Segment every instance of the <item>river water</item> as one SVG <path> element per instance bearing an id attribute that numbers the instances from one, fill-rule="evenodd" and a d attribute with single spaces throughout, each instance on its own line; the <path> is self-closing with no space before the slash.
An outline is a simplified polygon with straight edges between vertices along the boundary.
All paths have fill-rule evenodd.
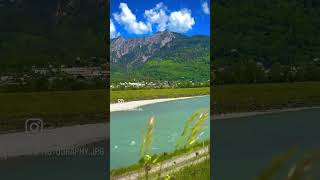
<path id="1" fill-rule="evenodd" d="M 24 180 L 22 179 L 31 180 L 60 180 L 73 179 L 77 180 L 100 179 L 107 179 L 107 160 L 105 154 L 102 152 L 106 152 L 106 142 L 104 141 L 94 143 L 81 147 L 84 151 L 75 155 L 71 154 L 67 155 L 61 151 L 61 154 L 48 154 L 45 156 L 35 156 L 21 157 L 5 160 L 0 160 L 0 179 L 3 180 Z"/>
<path id="2" fill-rule="evenodd" d="M 185 123 L 192 113 L 198 110 L 203 111 L 208 111 L 210 106 L 210 96 L 204 96 L 200 97 L 196 97 L 188 99 L 170 101 L 143 106 L 133 111 L 111 112 L 110 133 L 110 169 L 127 166 L 138 162 L 139 158 L 139 151 L 140 149 L 142 129 L 145 128 L 149 117 L 154 116 L 155 118 L 154 140 L 153 153 L 160 153 L 173 151 L 178 137 L 182 131 Z M 199 138 L 199 140 L 209 139 L 210 135 L 209 118 L 207 118 L 204 123 L 206 128 Z"/>
<path id="3" fill-rule="evenodd" d="M 211 130 L 214 135 L 212 140 L 214 147 L 215 156 L 211 172 L 214 174 L 214 179 L 223 180 L 237 179 L 238 180 L 248 180 L 258 176 L 262 171 L 270 165 L 272 158 L 283 153 L 288 153 L 293 148 L 298 149 L 291 161 L 289 161 L 281 172 L 275 179 L 286 179 L 289 170 L 292 166 L 295 160 L 301 160 L 305 153 L 318 150 L 320 153 L 320 109 L 317 110 L 308 110 L 293 112 L 286 112 L 274 114 L 264 115 L 223 120 L 217 120 L 213 122 Z M 313 178 L 320 179 L 320 163 L 316 162 L 312 170 Z"/>
<path id="4" fill-rule="evenodd" d="M 156 120 L 156 124 L 154 134 L 155 140 L 153 152 L 158 153 L 173 150 L 178 135 L 181 131 L 186 120 L 195 110 L 208 110 L 209 106 L 209 96 L 159 103 L 141 107 L 142 109 L 137 111 L 111 112 L 111 123 L 110 128 L 111 146 L 110 150 L 111 162 L 111 168 L 126 166 L 137 162 L 139 158 L 138 154 L 140 145 L 141 131 L 150 116 L 155 116 Z M 89 153 L 82 154 L 78 152 L 76 155 L 68 155 L 69 152 L 60 151 L 61 154 L 46 154 L 43 156 L 34 156 L 11 158 L 7 160 L 0 159 L 0 179 L 9 180 L 18 180 L 25 179 L 40 180 L 75 179 L 79 180 L 98 179 L 108 179 L 107 174 L 109 167 L 107 156 L 106 141 L 89 144 L 79 148 L 89 151 Z M 210 135 L 209 124 L 209 117 L 205 122 L 206 128 L 205 132 L 201 135 L 200 139 L 208 139 Z M 117 150 L 114 146 L 118 146 Z"/>

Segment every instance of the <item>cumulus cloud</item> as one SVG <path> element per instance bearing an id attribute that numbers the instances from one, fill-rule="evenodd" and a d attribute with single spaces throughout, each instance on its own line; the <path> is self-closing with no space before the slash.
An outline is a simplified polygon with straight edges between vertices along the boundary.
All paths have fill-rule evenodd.
<path id="1" fill-rule="evenodd" d="M 145 23 L 141 21 L 137 21 L 137 19 L 136 17 L 129 8 L 127 4 L 125 3 L 120 3 L 119 9 L 120 7 L 121 11 L 120 13 L 115 13 L 113 14 L 114 18 L 119 24 L 123 25 L 128 32 L 136 34 L 145 34 L 153 31 L 150 23 Z"/>
<path id="2" fill-rule="evenodd" d="M 191 10 L 187 9 L 182 9 L 178 11 L 172 11 L 174 12 L 169 11 L 167 7 L 160 1 L 154 8 L 144 11 L 144 17 L 147 22 L 138 21 L 135 14 L 133 14 L 126 3 L 120 3 L 119 7 L 121 11 L 113 14 L 115 21 L 121 25 L 123 25 L 126 30 L 130 33 L 139 34 L 144 34 L 152 32 L 152 27 L 156 25 L 157 31 L 163 31 L 167 29 L 171 31 L 182 33 L 189 31 L 195 23 L 195 21 L 191 14 Z M 112 25 L 114 24 L 109 24 L 112 29 Z M 110 33 L 113 32 L 111 28 Z M 208 4 L 207 8 L 208 10 Z"/>
<path id="3" fill-rule="evenodd" d="M 185 9 L 183 9 L 179 11 L 175 11 L 170 13 L 168 26 L 169 30 L 182 33 L 186 32 L 191 29 L 192 29 L 192 27 L 195 23 L 194 19 L 191 14 L 191 10 Z"/>
<path id="4" fill-rule="evenodd" d="M 112 20 L 110 18 L 110 38 L 112 39 L 117 37 L 120 36 L 120 33 L 116 31 L 115 25 L 114 24 Z"/>
<path id="5" fill-rule="evenodd" d="M 209 15 L 210 14 L 210 10 L 208 6 L 208 4 L 209 3 L 206 2 L 202 3 L 202 9 L 205 14 Z"/>
<path id="6" fill-rule="evenodd" d="M 162 2 L 160 3 L 158 3 L 154 8 L 149 10 L 145 10 L 144 15 L 149 23 L 158 25 L 157 26 L 157 31 L 162 31 L 166 30 L 167 26 L 168 19 L 168 15 L 166 14 L 167 8 Z"/>

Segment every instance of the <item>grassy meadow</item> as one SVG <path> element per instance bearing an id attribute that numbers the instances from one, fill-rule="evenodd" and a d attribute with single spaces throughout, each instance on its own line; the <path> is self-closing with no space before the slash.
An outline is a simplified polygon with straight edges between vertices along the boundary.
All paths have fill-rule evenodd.
<path id="1" fill-rule="evenodd" d="M 108 91 L 104 90 L 81 90 L 79 91 L 60 91 L 46 92 L 16 93 L 0 93 L 0 131 L 15 130 L 24 129 L 24 123 L 27 118 L 37 117 L 44 118 L 47 126 L 60 126 L 78 124 L 82 124 L 98 122 L 105 122 L 106 120 L 105 114 L 108 110 Z M 132 100 L 157 98 L 166 97 L 174 97 L 198 95 L 205 94 L 209 94 L 209 88 L 189 88 L 187 89 L 161 89 L 139 90 L 115 91 L 111 91 L 111 95 L 110 99 L 114 101 L 119 98 L 124 99 L 128 101 Z"/>
<path id="2" fill-rule="evenodd" d="M 219 113 L 242 112 L 273 109 L 288 108 L 296 107 L 319 106 L 320 104 L 320 82 L 297 82 L 295 83 L 283 83 L 249 84 L 229 85 L 217 86 L 213 87 L 213 94 L 211 94 L 214 100 L 215 106 L 210 108 L 212 112 Z"/>
<path id="3" fill-rule="evenodd" d="M 251 111 L 255 110 L 276 108 L 309 106 L 320 105 L 320 82 L 301 82 L 297 83 L 258 84 L 238 85 L 230 85 L 216 86 L 212 89 L 215 106 L 213 110 L 217 112 L 232 112 Z M 12 118 L 34 116 L 65 116 L 78 114 L 102 113 L 107 111 L 107 103 L 108 92 L 104 90 L 84 90 L 82 91 L 66 91 L 44 92 L 22 93 L 0 93 L 0 118 Z M 206 88 L 192 88 L 170 89 L 157 89 L 135 90 L 110 91 L 110 99 L 112 103 L 119 99 L 123 99 L 127 101 L 158 98 L 175 97 L 210 94 L 210 87 Z"/>
<path id="4" fill-rule="evenodd" d="M 210 87 L 204 87 L 202 88 L 187 88 L 167 89 L 155 89 L 135 90 L 123 90 L 111 91 L 111 102 L 116 102 L 118 98 L 119 99 L 123 99 L 127 101 L 140 100 L 147 99 L 166 98 L 170 98 L 186 96 L 205 95 L 209 95 L 210 93 Z"/>
<path id="5" fill-rule="evenodd" d="M 210 179 L 210 159 L 208 159 L 200 163 L 191 165 L 192 166 L 188 166 L 177 172 L 170 175 L 169 176 L 176 180 L 199 180 Z"/>
<path id="6" fill-rule="evenodd" d="M 44 92 L 22 93 L 0 93 L 0 131 L 24 128 L 24 122 L 26 118 L 35 117 L 39 117 L 48 119 L 49 126 L 59 126 L 71 124 L 82 124 L 95 122 L 105 120 L 105 118 L 101 118 L 102 114 L 108 111 L 108 107 L 107 103 L 108 93 L 106 90 L 84 90 L 82 91 L 66 91 Z M 241 112 L 284 108 L 295 107 L 316 106 L 320 106 L 320 82 L 295 82 L 297 83 L 252 84 L 230 85 L 216 86 L 212 88 L 214 103 L 215 105 L 211 107 L 211 111 L 218 113 Z M 126 101 L 159 98 L 188 96 L 210 94 L 210 87 L 205 88 L 192 88 L 170 89 L 122 90 L 124 91 L 110 91 L 110 99 L 112 103 L 121 98 Z"/>
<path id="7" fill-rule="evenodd" d="M 106 110 L 107 92 L 104 90 L 88 90 L 84 91 L 67 91 L 45 92 L 21 93 L 0 93 L 0 101 L 1 99 L 0 108 L 0 117 L 4 118 L 9 117 L 23 117 L 31 115 L 39 116 L 62 115 L 68 115 L 86 113 L 94 113 L 105 112 Z"/>
<path id="8" fill-rule="evenodd" d="M 105 113 L 107 110 L 106 100 L 107 102 L 107 92 L 103 90 L 87 90 L 85 91 L 68 91 L 46 92 L 22 93 L 0 93 L 0 131 L 17 130 L 23 130 L 25 121 L 28 118 L 44 118 L 45 122 L 45 126 L 59 126 L 77 124 L 84 124 L 92 122 L 98 122 L 105 121 Z"/>

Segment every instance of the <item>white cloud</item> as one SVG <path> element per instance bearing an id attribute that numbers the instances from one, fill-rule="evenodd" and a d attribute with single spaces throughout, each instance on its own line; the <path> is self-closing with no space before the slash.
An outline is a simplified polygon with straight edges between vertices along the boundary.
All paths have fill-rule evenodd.
<path id="1" fill-rule="evenodd" d="M 202 3 L 202 9 L 205 14 L 209 15 L 210 14 L 210 10 L 208 6 L 208 4 L 209 3 L 206 2 Z"/>
<path id="2" fill-rule="evenodd" d="M 189 31 L 195 23 L 195 21 L 191 14 L 191 10 L 187 9 L 182 9 L 178 11 L 174 11 L 170 13 L 167 7 L 160 1 L 154 8 L 144 11 L 144 17 L 146 20 L 146 22 L 138 21 L 135 14 L 133 14 L 126 3 L 120 3 L 119 7 L 121 11 L 113 14 L 115 21 L 120 24 L 124 26 L 124 27 L 129 33 L 140 34 L 144 34 L 152 32 L 152 26 L 156 26 L 158 31 L 163 31 L 167 29 L 171 31 L 182 33 Z M 114 24 L 110 24 L 111 29 L 110 30 L 110 37 L 111 36 L 113 26 L 115 34 L 112 34 L 113 36 L 117 36 L 116 30 Z M 207 2 L 206 7 L 208 11 L 209 11 Z"/>
<path id="3" fill-rule="evenodd" d="M 167 7 L 161 2 L 162 3 L 158 3 L 155 8 L 149 10 L 145 10 L 144 16 L 146 17 L 148 22 L 152 24 L 157 24 L 157 31 L 162 31 L 166 30 L 167 26 L 168 17 L 166 13 L 167 9 Z"/>
<path id="4" fill-rule="evenodd" d="M 128 32 L 136 34 L 145 34 L 153 31 L 150 23 L 145 23 L 141 21 L 137 21 L 136 17 L 129 8 L 126 3 L 120 3 L 119 9 L 120 7 L 121 11 L 120 13 L 115 13 L 113 14 L 114 18 L 119 24 L 124 25 L 125 28 Z"/>
<path id="5" fill-rule="evenodd" d="M 117 37 L 120 36 L 120 33 L 116 31 L 115 25 L 114 24 L 112 20 L 110 18 L 110 38 L 112 39 Z"/>
<path id="6" fill-rule="evenodd" d="M 169 21 L 168 26 L 169 30 L 176 32 L 180 32 L 181 33 L 186 32 L 191 29 L 192 29 L 192 27 L 195 23 L 194 19 L 191 14 L 191 11 L 187 9 L 181 9 L 183 10 L 171 12 L 170 16 L 169 17 Z"/>

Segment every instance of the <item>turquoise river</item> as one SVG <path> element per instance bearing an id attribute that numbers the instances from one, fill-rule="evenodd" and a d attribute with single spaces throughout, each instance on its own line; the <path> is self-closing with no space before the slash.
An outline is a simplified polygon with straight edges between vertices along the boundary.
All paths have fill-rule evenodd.
<path id="1" fill-rule="evenodd" d="M 111 112 L 110 130 L 110 169 L 128 166 L 138 162 L 139 160 L 139 153 L 141 141 L 142 131 L 145 127 L 150 116 L 154 116 L 156 121 L 154 132 L 154 138 L 153 153 L 160 153 L 173 151 L 178 137 L 182 131 L 185 123 L 192 113 L 199 110 L 202 111 L 209 111 L 210 103 L 210 96 L 202 96 L 200 97 L 195 97 L 188 99 L 170 101 L 143 106 L 132 111 L 127 111 Z M 206 128 L 199 136 L 199 141 L 209 139 L 210 135 L 210 126 L 208 117 L 204 123 Z"/>

